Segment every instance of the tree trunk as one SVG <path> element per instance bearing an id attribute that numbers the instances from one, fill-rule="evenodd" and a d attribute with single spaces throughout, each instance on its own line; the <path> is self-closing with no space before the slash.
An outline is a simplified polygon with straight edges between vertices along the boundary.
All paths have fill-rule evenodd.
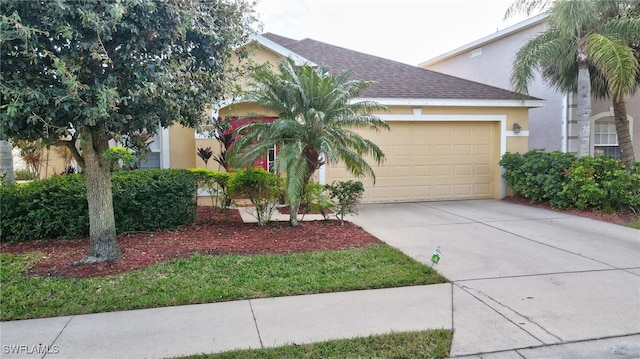
<path id="1" fill-rule="evenodd" d="M 14 174 L 12 144 L 7 140 L 0 140 L 0 177 L 5 175 L 4 180 L 12 183 L 15 181 Z"/>
<path id="2" fill-rule="evenodd" d="M 298 227 L 299 223 L 297 217 L 301 202 L 301 198 L 303 198 L 306 186 L 319 166 L 319 156 L 318 152 L 313 149 L 309 151 L 305 151 L 304 155 L 307 162 L 307 173 L 304 179 L 302 191 L 294 202 L 289 199 L 290 213 L 290 219 L 289 221 L 290 227 Z"/>
<path id="3" fill-rule="evenodd" d="M 577 158 L 588 156 L 590 155 L 591 117 L 591 91 L 590 74 L 586 62 L 581 62 L 579 68 L 578 76 L 577 101 L 578 144 L 577 149 Z"/>
<path id="4" fill-rule="evenodd" d="M 82 134 L 83 141 L 82 150 L 84 162 L 84 174 L 86 181 L 90 226 L 90 252 L 79 262 L 84 263 L 96 263 L 115 260 L 121 257 L 121 253 L 117 245 L 117 240 L 113 207 L 110 168 L 110 162 L 102 157 L 104 151 L 108 149 L 108 139 L 106 135 L 95 131 L 87 131 Z"/>
<path id="5" fill-rule="evenodd" d="M 290 227 L 298 227 L 299 223 L 297 217 L 300 206 L 300 200 L 299 198 L 294 202 L 290 201 L 289 207 L 290 211 L 290 218 L 289 223 Z"/>
<path id="6" fill-rule="evenodd" d="M 621 156 L 621 160 L 625 165 L 626 168 L 630 170 L 635 158 L 634 151 L 629 128 L 629 122 L 627 118 L 626 104 L 624 99 L 619 99 L 615 96 L 613 102 L 614 114 L 616 129 Z"/>

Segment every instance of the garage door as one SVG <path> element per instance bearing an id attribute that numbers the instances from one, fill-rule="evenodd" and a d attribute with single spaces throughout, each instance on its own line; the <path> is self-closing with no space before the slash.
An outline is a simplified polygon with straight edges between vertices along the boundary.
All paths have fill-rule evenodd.
<path id="1" fill-rule="evenodd" d="M 496 198 L 499 189 L 499 127 L 497 122 L 390 122 L 391 131 L 376 132 L 366 132 L 362 134 L 382 148 L 386 156 L 385 162 L 379 166 L 374 166 L 376 177 L 375 185 L 369 179 L 361 179 L 365 185 L 365 194 L 363 199 L 364 203 L 426 201 L 443 200 Z M 326 171 L 326 183 L 352 178 L 342 166 L 329 166 Z"/>

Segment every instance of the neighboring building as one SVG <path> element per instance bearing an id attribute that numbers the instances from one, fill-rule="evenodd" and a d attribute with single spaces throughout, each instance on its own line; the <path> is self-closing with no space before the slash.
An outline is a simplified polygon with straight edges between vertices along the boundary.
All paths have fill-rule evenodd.
<path id="1" fill-rule="evenodd" d="M 391 132 L 360 131 L 363 135 L 379 145 L 387 156 L 383 165 L 373 167 L 377 178 L 375 186 L 370 179 L 363 179 L 366 189 L 363 202 L 398 202 L 484 198 L 501 198 L 505 191 L 498 162 L 504 152 L 525 152 L 528 147 L 527 136 L 529 108 L 544 106 L 544 101 L 531 97 L 522 102 L 515 93 L 503 89 L 361 53 L 309 39 L 295 40 L 271 34 L 255 37 L 249 46 L 253 47 L 253 60 L 259 63 L 275 63 L 284 57 L 289 57 L 298 62 L 329 67 L 334 74 L 348 69 L 353 79 L 377 81 L 376 85 L 369 88 L 361 99 L 374 100 L 388 106 L 389 112 L 376 114 L 390 125 Z M 210 146 L 217 149 L 216 141 L 188 130 L 175 134 L 169 129 L 170 167 L 193 167 L 195 162 L 203 168 L 205 163 L 195 157 L 196 148 Z M 268 113 L 253 103 L 230 99 L 217 104 L 214 116 L 240 116 L 250 113 L 259 113 L 270 119 L 278 114 Z M 352 178 L 341 164 L 329 164 L 320 169 L 317 180 L 323 183 Z M 174 143 L 179 144 L 185 156 L 177 157 L 174 163 L 173 149 Z M 516 122 L 523 129 L 517 133 L 512 130 Z M 273 161 L 265 153 L 265 162 Z"/>
<path id="2" fill-rule="evenodd" d="M 510 88 L 509 82 L 514 56 L 521 46 L 534 36 L 545 30 L 545 16 L 539 15 L 458 48 L 419 64 L 420 67 L 506 89 Z M 539 74 L 529 87 L 529 95 L 546 100 L 545 107 L 530 110 L 529 127 L 529 149 L 541 149 L 574 153 L 577 149 L 577 124 L 575 96 L 566 96 L 549 86 Z M 592 102 L 592 118 L 591 155 L 604 155 L 619 156 L 618 144 L 611 100 L 594 100 Z M 640 154 L 640 126 L 633 122 L 640 118 L 640 92 L 626 100 L 629 123 L 635 154 Z"/>

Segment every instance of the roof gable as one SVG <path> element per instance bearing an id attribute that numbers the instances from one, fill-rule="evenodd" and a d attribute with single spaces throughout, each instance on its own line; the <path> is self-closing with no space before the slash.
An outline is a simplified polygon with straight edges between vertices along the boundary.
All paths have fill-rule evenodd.
<path id="1" fill-rule="evenodd" d="M 544 22 L 547 15 L 543 13 L 506 28 L 462 46 L 418 64 L 419 67 L 427 67 L 446 60 L 473 49 L 499 40 L 511 35 L 538 25 Z"/>
<path id="2" fill-rule="evenodd" d="M 378 83 L 367 89 L 362 97 L 381 99 L 416 99 L 494 101 L 516 101 L 522 106 L 522 98 L 514 92 L 421 68 L 336 46 L 310 39 L 295 40 L 272 34 L 265 34 L 263 37 L 304 59 L 321 66 L 328 66 L 333 73 L 349 71 L 351 77 L 360 80 L 374 81 Z M 532 97 L 526 97 L 525 100 L 539 100 Z"/>

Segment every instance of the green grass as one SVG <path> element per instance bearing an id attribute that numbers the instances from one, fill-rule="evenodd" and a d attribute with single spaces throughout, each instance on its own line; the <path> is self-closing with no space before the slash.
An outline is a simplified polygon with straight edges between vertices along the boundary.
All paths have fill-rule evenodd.
<path id="1" fill-rule="evenodd" d="M 84 279 L 32 276 L 25 275 L 26 269 L 41 257 L 37 254 L 15 256 L 5 253 L 0 255 L 0 286 L 2 293 L 0 320 L 25 319 L 189 304 L 218 302 L 250 298 L 270 297 L 439 283 L 444 283 L 446 279 L 430 268 L 415 261 L 401 252 L 385 244 L 375 246 L 339 251 L 327 251 L 297 254 L 241 256 L 237 255 L 215 256 L 194 255 L 190 258 L 171 260 L 140 270 L 120 275 Z"/>
<path id="2" fill-rule="evenodd" d="M 335 340 L 304 345 L 292 345 L 272 348 L 253 350 L 241 350 L 216 354 L 207 354 L 183 357 L 187 359 L 241 358 L 272 359 L 289 358 L 415 358 L 435 359 L 446 358 L 450 352 L 452 337 L 452 332 L 448 330 L 431 330 L 427 331 L 395 333 L 351 339 Z"/>
<path id="3" fill-rule="evenodd" d="M 622 224 L 625 226 L 637 229 L 640 229 L 640 220 L 635 220 Z"/>

